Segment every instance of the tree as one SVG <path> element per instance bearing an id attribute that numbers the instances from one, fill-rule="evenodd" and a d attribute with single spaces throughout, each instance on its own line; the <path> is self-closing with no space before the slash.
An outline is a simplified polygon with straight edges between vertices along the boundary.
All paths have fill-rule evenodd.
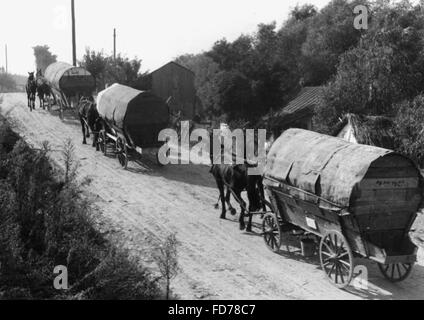
<path id="1" fill-rule="evenodd" d="M 424 95 L 422 94 L 416 97 L 413 101 L 400 103 L 397 107 L 398 111 L 395 118 L 395 130 L 397 139 L 398 151 L 408 156 L 416 161 L 422 168 L 424 164 L 424 134 L 423 136 L 424 128 Z"/>
<path id="2" fill-rule="evenodd" d="M 37 46 L 33 47 L 35 57 L 35 61 L 37 70 L 41 69 L 43 75 L 47 67 L 51 64 L 55 62 L 57 62 L 57 56 L 51 53 L 50 50 L 49 46 L 45 45 L 43 46 Z"/>
<path id="3" fill-rule="evenodd" d="M 90 48 L 86 48 L 86 51 L 80 64 L 83 67 L 91 73 L 95 80 L 97 90 L 98 89 L 104 89 L 104 76 L 108 60 L 102 51 L 97 52 L 93 50 L 90 50 Z"/>
<path id="4" fill-rule="evenodd" d="M 211 58 L 205 54 L 194 55 L 188 54 L 180 56 L 175 59 L 176 62 L 184 66 L 194 72 L 195 76 L 195 85 L 197 97 L 199 98 L 204 113 L 209 115 L 213 114 L 214 106 L 214 98 L 217 94 L 215 78 L 220 71 L 219 65 Z"/>
<path id="5" fill-rule="evenodd" d="M 347 0 L 333 0 L 327 6 L 323 8 L 319 14 L 314 15 L 310 22 L 305 41 L 302 45 L 302 54 L 300 60 L 300 68 L 306 83 L 312 85 L 320 85 L 328 81 L 335 72 L 339 61 L 339 56 L 351 48 L 357 45 L 362 33 L 353 27 L 355 15 L 353 9 L 356 5 L 365 3 L 364 1 L 356 0 L 352 2 Z"/>
<path id="6" fill-rule="evenodd" d="M 141 60 L 136 57 L 134 59 L 130 59 L 119 54 L 115 59 L 112 57 L 108 57 L 105 72 L 105 79 L 108 84 L 117 83 L 129 86 L 135 86 L 139 77 L 139 73 L 141 66 Z"/>
<path id="7" fill-rule="evenodd" d="M 116 59 L 112 56 L 107 56 L 101 51 L 97 52 L 88 48 L 87 48 L 80 65 L 86 68 L 94 77 L 96 79 L 97 89 L 100 90 L 104 89 L 106 84 L 110 85 L 114 83 L 117 83 L 133 87 L 138 87 L 140 79 L 143 75 L 139 74 L 141 66 L 141 60 L 136 57 L 132 59 L 118 55 Z"/>
<path id="8" fill-rule="evenodd" d="M 382 115 L 392 116 L 396 114 L 396 105 L 402 101 L 412 99 L 422 90 L 420 86 L 424 81 L 424 61 L 420 52 L 424 52 L 424 43 L 418 39 L 418 35 L 424 31 L 423 12 L 412 7 L 402 4 L 398 6 L 384 6 L 378 9 L 374 17 L 373 27 L 362 37 L 360 45 L 343 54 L 338 67 L 337 74 L 324 91 L 324 96 L 316 111 L 314 121 L 318 130 L 327 133 L 331 132 L 338 118 L 347 113 Z"/>
<path id="9" fill-rule="evenodd" d="M 305 20 L 314 16 L 317 14 L 317 8 L 313 5 L 309 4 L 305 4 L 301 6 L 297 5 L 296 6 L 291 12 L 291 16 L 296 20 Z"/>
<path id="10" fill-rule="evenodd" d="M 6 73 L 0 73 L 0 93 L 4 92 L 8 92 L 16 90 L 16 83 L 14 79 L 10 74 Z"/>
<path id="11" fill-rule="evenodd" d="M 153 256 L 158 266 L 159 270 L 161 274 L 164 278 L 166 282 L 166 299 L 169 300 L 170 296 L 170 290 L 171 280 L 175 278 L 180 270 L 178 262 L 178 247 L 180 243 L 177 239 L 175 234 L 170 234 L 163 243 L 159 244 L 155 249 Z"/>

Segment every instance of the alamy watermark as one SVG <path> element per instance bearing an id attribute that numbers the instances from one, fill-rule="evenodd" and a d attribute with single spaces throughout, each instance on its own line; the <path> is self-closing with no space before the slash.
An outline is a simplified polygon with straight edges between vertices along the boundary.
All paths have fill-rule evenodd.
<path id="1" fill-rule="evenodd" d="M 58 274 L 55 278 L 53 282 L 53 287 L 57 290 L 68 290 L 68 270 L 66 266 L 60 265 L 55 267 L 53 272 L 55 275 Z"/>
<path id="2" fill-rule="evenodd" d="M 368 8 L 364 5 L 356 5 L 354 9 L 354 14 L 357 15 L 354 20 L 354 25 L 355 29 L 360 30 L 367 30 L 368 28 Z"/>
<path id="3" fill-rule="evenodd" d="M 351 284 L 355 289 L 360 290 L 368 290 L 368 270 L 366 266 L 362 265 L 358 265 L 354 268 L 353 272 L 355 276 Z"/>
<path id="4" fill-rule="evenodd" d="M 183 121 L 181 124 L 181 131 L 180 136 L 175 129 L 164 129 L 159 134 L 158 140 L 167 143 L 162 146 L 158 153 L 158 160 L 162 165 L 173 164 L 190 164 L 191 160 L 196 159 L 198 163 L 207 165 L 212 164 L 218 165 L 223 164 L 233 165 L 242 164 L 246 161 L 251 164 L 248 169 L 248 175 L 258 175 L 262 174 L 264 168 L 266 156 L 266 129 L 239 129 L 231 130 L 227 128 L 221 129 L 214 129 L 212 133 L 205 129 L 196 129 L 189 133 L 190 125 L 188 121 Z M 190 148 L 190 142 L 197 143 Z"/>

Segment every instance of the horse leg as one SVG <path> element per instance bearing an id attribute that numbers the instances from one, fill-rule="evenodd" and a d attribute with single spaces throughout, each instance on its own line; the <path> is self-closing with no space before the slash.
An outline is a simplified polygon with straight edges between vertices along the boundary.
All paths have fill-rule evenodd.
<path id="1" fill-rule="evenodd" d="M 227 187 L 227 192 L 225 198 L 227 204 L 230 211 L 231 215 L 235 215 L 236 213 L 236 211 L 232 206 L 230 202 L 231 191 L 229 187 Z"/>
<path id="2" fill-rule="evenodd" d="M 221 202 L 222 208 L 222 210 L 220 218 L 222 219 L 226 219 L 226 212 L 225 199 L 224 190 L 224 186 L 222 182 L 217 182 L 220 195 Z"/>
<path id="3" fill-rule="evenodd" d="M 96 151 L 99 151 L 99 145 L 97 143 L 99 134 L 96 132 L 94 133 L 93 134 L 93 140 L 92 147 L 96 147 Z"/>
<path id="4" fill-rule="evenodd" d="M 260 178 L 257 182 L 257 186 L 259 190 L 260 197 L 260 201 L 262 206 L 263 213 L 261 214 L 261 218 L 262 220 L 264 216 L 266 211 L 267 211 L 267 208 L 265 204 L 265 197 L 264 188 L 262 180 L 262 178 Z"/>
<path id="5" fill-rule="evenodd" d="M 86 131 L 86 137 L 89 138 L 90 136 L 90 129 L 88 125 L 87 125 L 85 121 Z"/>
<path id="6" fill-rule="evenodd" d="M 86 134 L 85 129 L 86 131 L 86 126 L 84 121 L 80 116 L 80 122 L 82 127 L 83 139 L 83 144 L 87 144 L 86 139 Z"/>
<path id="7" fill-rule="evenodd" d="M 248 223 L 246 230 L 248 232 L 252 232 L 252 222 L 253 214 L 251 213 L 254 209 L 249 205 L 249 210 L 248 214 L 249 218 Z"/>
<path id="8" fill-rule="evenodd" d="M 245 210 L 246 204 L 244 200 L 242 199 L 241 195 L 241 191 L 240 191 L 235 192 L 235 193 L 237 197 L 241 203 L 240 202 L 241 211 L 239 220 L 240 226 L 240 230 L 244 230 L 246 228 L 244 220 Z"/>

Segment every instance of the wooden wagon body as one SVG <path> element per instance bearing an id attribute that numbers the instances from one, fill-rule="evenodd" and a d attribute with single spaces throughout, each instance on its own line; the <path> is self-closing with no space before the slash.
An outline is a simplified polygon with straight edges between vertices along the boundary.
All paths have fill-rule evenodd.
<path id="1" fill-rule="evenodd" d="M 61 110 L 67 108 L 72 108 L 76 106 L 82 96 L 90 96 L 95 89 L 95 79 L 87 70 L 81 67 L 76 67 L 64 62 L 55 62 L 57 63 L 50 64 L 45 71 L 44 77 L 48 82 L 55 96 L 56 100 L 61 108 Z"/>
<path id="2" fill-rule="evenodd" d="M 409 231 L 421 205 L 423 186 L 421 174 L 413 162 L 409 159 L 389 150 L 364 145 L 352 144 L 341 139 L 327 136 L 300 129 L 289 129 L 272 146 L 268 155 L 264 181 L 275 214 L 274 218 L 279 235 L 284 227 L 295 226 L 321 239 L 320 249 L 321 261 L 326 272 L 325 263 L 331 260 L 322 253 L 328 244 L 331 248 L 338 236 L 339 244 L 345 241 L 345 257 L 357 255 L 376 261 L 385 276 L 394 281 L 402 280 L 408 275 L 416 257 L 417 248 L 409 239 Z M 349 281 L 334 281 L 339 285 L 348 285 L 353 270 L 344 275 Z M 336 259 L 334 250 L 327 249 L 333 253 L 332 260 Z M 345 261 L 341 261 L 341 268 Z"/>
<path id="3" fill-rule="evenodd" d="M 105 126 L 100 134 L 101 143 L 100 148 L 107 153 L 107 148 L 110 143 L 115 144 L 115 151 L 123 167 L 127 167 L 129 157 L 131 150 L 140 153 L 157 153 L 158 149 L 165 143 L 158 140 L 159 134 L 162 130 L 167 128 L 169 124 L 169 109 L 166 103 L 162 99 L 147 91 L 140 91 L 123 85 L 115 84 L 99 93 L 97 99 L 97 107 L 99 114 L 104 121 Z"/>

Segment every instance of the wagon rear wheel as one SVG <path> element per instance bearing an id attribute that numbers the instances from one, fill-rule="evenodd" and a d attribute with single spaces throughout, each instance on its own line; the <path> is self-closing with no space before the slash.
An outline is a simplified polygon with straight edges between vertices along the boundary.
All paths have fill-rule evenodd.
<path id="1" fill-rule="evenodd" d="M 262 231 L 264 239 L 266 245 L 270 250 L 274 252 L 278 252 L 281 246 L 282 238 L 282 233 L 280 224 L 275 214 L 269 213 L 265 215 L 262 224 Z"/>
<path id="2" fill-rule="evenodd" d="M 404 280 L 409 276 L 411 272 L 413 267 L 413 263 L 406 263 L 384 264 L 380 264 L 379 262 L 378 266 L 381 272 L 384 276 L 387 279 L 392 282 L 399 282 Z"/>
<path id="3" fill-rule="evenodd" d="M 339 288 L 344 288 L 349 285 L 350 281 L 352 280 L 354 267 L 353 255 L 350 247 L 345 237 L 338 231 L 330 231 L 321 239 L 320 246 L 320 256 L 321 266 L 327 277 L 333 284 Z"/>

